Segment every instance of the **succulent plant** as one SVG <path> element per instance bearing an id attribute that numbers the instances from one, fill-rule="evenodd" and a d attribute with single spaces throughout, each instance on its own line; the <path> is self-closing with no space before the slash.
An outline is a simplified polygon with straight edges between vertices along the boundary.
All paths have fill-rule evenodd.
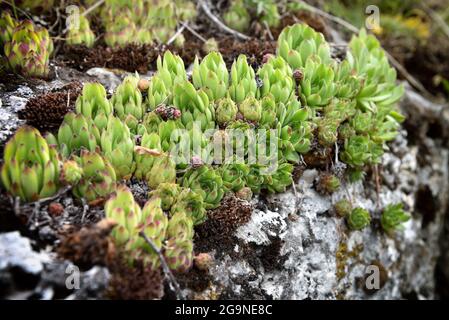
<path id="1" fill-rule="evenodd" d="M 236 103 L 240 103 L 246 98 L 250 96 L 256 97 L 257 93 L 257 84 L 255 78 L 255 73 L 252 67 L 248 64 L 247 59 L 245 55 L 239 55 L 238 59 L 233 62 L 231 69 L 230 80 L 231 82 L 228 91 L 230 96 Z"/>
<path id="2" fill-rule="evenodd" d="M 300 104 L 297 100 L 293 100 L 285 105 L 282 103 L 278 104 L 277 109 L 277 121 L 278 147 L 282 155 L 281 159 L 285 159 L 291 162 L 298 163 L 300 158 L 300 154 L 304 154 L 308 152 L 310 148 L 312 136 L 312 128 L 308 120 L 309 113 L 307 109 L 300 107 Z"/>
<path id="3" fill-rule="evenodd" d="M 85 149 L 82 149 L 79 157 L 75 156 L 74 159 L 78 165 L 82 172 L 82 176 L 78 183 L 72 185 L 74 195 L 80 198 L 85 198 L 88 202 L 104 199 L 116 189 L 116 174 L 114 169 L 107 159 L 97 152 L 93 151 L 92 152 Z M 64 165 L 63 172 L 64 176 L 69 176 L 69 172 L 64 170 L 69 169 Z M 70 170 L 78 170 L 73 168 Z"/>
<path id="4" fill-rule="evenodd" d="M 238 109 L 235 103 L 232 99 L 228 98 L 220 98 L 216 103 L 216 110 L 215 108 L 216 119 L 217 123 L 221 125 L 225 125 L 230 122 L 235 120 L 237 115 Z"/>
<path id="5" fill-rule="evenodd" d="M 340 181 L 335 175 L 327 173 L 325 173 L 320 176 L 318 184 L 318 188 L 321 192 L 331 194 L 337 191 L 340 187 Z"/>
<path id="6" fill-rule="evenodd" d="M 304 78 L 302 79 L 298 88 L 301 99 L 304 104 L 310 107 L 320 107 L 329 104 L 331 100 L 335 95 L 336 89 L 337 89 L 334 80 L 335 75 L 332 67 L 322 63 L 318 56 L 313 56 L 306 60 L 304 70 Z"/>
<path id="7" fill-rule="evenodd" d="M 174 183 L 176 179 L 176 165 L 169 155 L 165 154 L 161 154 L 155 157 L 151 170 L 146 174 L 146 180 L 150 188 L 155 189 L 162 183 Z"/>
<path id="8" fill-rule="evenodd" d="M 224 22 L 231 28 L 238 31 L 243 32 L 248 30 L 251 19 L 250 15 L 243 2 L 243 0 L 233 0 L 231 4 L 226 12 L 224 13 L 223 18 Z"/>
<path id="9" fill-rule="evenodd" d="M 230 191 L 237 192 L 243 188 L 246 184 L 246 178 L 250 172 L 250 168 L 245 164 L 226 164 L 221 166 L 219 170 L 221 176 L 223 181 L 223 186 L 226 191 Z"/>
<path id="10" fill-rule="evenodd" d="M 285 27 L 279 36 L 277 44 L 277 54 L 286 60 L 292 69 L 294 70 L 306 67 L 307 60 L 312 56 L 318 56 L 323 64 L 329 64 L 331 60 L 330 52 L 330 48 L 323 35 L 317 32 L 307 25 L 305 24 L 297 24 Z"/>
<path id="11" fill-rule="evenodd" d="M 294 97 L 295 85 L 292 75 L 292 70 L 282 57 L 273 57 L 275 56 L 269 58 L 268 62 L 263 65 L 258 71 L 258 75 L 263 82 L 263 86 L 259 89 L 261 98 L 270 94 L 271 94 L 276 103 L 283 102 L 281 103 L 286 103 Z"/>
<path id="12" fill-rule="evenodd" d="M 371 217 L 369 212 L 363 208 L 357 207 L 356 209 L 355 207 L 347 217 L 347 222 L 350 229 L 355 230 L 361 230 L 369 225 L 371 221 Z"/>
<path id="13" fill-rule="evenodd" d="M 104 87 L 99 83 L 86 83 L 83 88 L 82 95 L 78 97 L 75 106 L 76 112 L 82 114 L 87 118 L 89 118 L 93 120 L 96 126 L 101 132 L 105 129 L 108 123 L 108 117 L 112 114 L 113 108 L 111 104 L 108 100 L 106 96 L 106 91 Z"/>
<path id="14" fill-rule="evenodd" d="M 195 192 L 189 188 L 182 188 L 182 190 L 177 196 L 175 202 L 171 208 L 171 214 L 173 215 L 179 211 L 184 212 L 192 221 L 194 225 L 202 224 L 207 218 L 206 211 L 203 199 L 201 195 Z"/>
<path id="15" fill-rule="evenodd" d="M 337 142 L 338 138 L 338 132 L 339 122 L 331 118 L 322 117 L 324 118 L 317 120 L 317 138 L 320 145 L 327 147 L 331 147 Z"/>
<path id="16" fill-rule="evenodd" d="M 207 54 L 213 52 L 218 52 L 219 50 L 219 45 L 216 39 L 212 37 L 212 38 L 207 39 L 204 43 L 202 47 L 202 50 Z"/>
<path id="17" fill-rule="evenodd" d="M 147 201 L 141 212 L 142 216 L 140 225 L 139 226 L 139 231 L 142 231 L 153 243 L 159 250 L 161 250 L 166 236 L 167 230 L 169 224 L 168 219 L 161 207 L 161 198 L 155 197 Z M 135 250 L 137 245 L 144 252 L 141 256 L 145 262 L 149 263 L 153 269 L 157 268 L 160 264 L 158 255 L 154 251 L 152 247 L 141 238 L 135 238 L 131 246 L 133 246 Z"/>
<path id="18" fill-rule="evenodd" d="M 357 100 L 359 107 L 363 110 L 369 110 L 373 112 L 382 106 L 390 106 L 398 102 L 404 93 L 404 89 L 402 85 L 396 85 L 396 72 L 394 68 L 390 67 L 387 57 L 379 42 L 373 35 L 369 35 L 362 29 L 359 35 L 353 37 L 349 45 L 350 49 L 347 54 L 347 59 L 350 65 L 357 73 L 361 77 L 363 85 L 357 96 Z"/>
<path id="19" fill-rule="evenodd" d="M 115 113 L 121 120 L 125 122 L 133 133 L 137 133 L 137 127 L 138 123 L 142 120 L 145 112 L 145 106 L 142 102 L 142 95 L 138 87 L 138 83 L 139 79 L 134 76 L 127 76 L 122 83 L 116 88 L 115 92 L 111 98 L 111 103 L 114 109 Z"/>
<path id="20" fill-rule="evenodd" d="M 338 216 L 343 218 L 344 217 L 348 216 L 352 211 L 352 205 L 350 201 L 346 199 L 342 199 L 335 203 L 334 207 L 336 212 Z"/>
<path id="21" fill-rule="evenodd" d="M 256 12 L 259 17 L 260 15 L 260 20 L 262 23 L 266 23 L 268 27 L 277 27 L 280 23 L 281 19 L 277 5 L 275 1 L 271 0 L 250 0 L 250 4 L 252 2 L 256 2 Z"/>
<path id="22" fill-rule="evenodd" d="M 49 57 L 53 50 L 53 43 L 48 33 L 47 29 L 35 26 L 31 20 L 24 20 L 17 25 L 13 30 L 11 38 L 4 45 L 4 52 L 10 67 L 14 72 L 20 73 L 28 77 L 44 77 L 48 75 L 49 69 Z"/>
<path id="23" fill-rule="evenodd" d="M 114 46 L 123 47 L 130 43 L 137 42 L 135 37 L 136 33 L 136 26 L 134 22 L 125 14 L 119 14 L 109 23 L 107 23 L 106 29 L 107 31 L 104 36 L 104 39 L 107 45 L 111 47 L 116 47 Z"/>
<path id="24" fill-rule="evenodd" d="M 175 84 L 175 83 L 187 80 L 187 76 L 184 63 L 182 59 L 178 55 L 174 55 L 169 51 L 165 51 L 163 58 L 159 56 L 157 60 L 157 75 L 162 79 L 164 83 L 166 88 L 171 90 Z"/>
<path id="25" fill-rule="evenodd" d="M 244 187 L 239 190 L 240 191 L 235 192 L 235 196 L 243 200 L 249 201 L 252 199 L 253 195 L 251 188 L 247 187 Z"/>
<path id="26" fill-rule="evenodd" d="M 197 15 L 197 12 L 195 4 L 191 1 L 181 0 L 175 0 L 176 15 L 179 21 L 190 21 L 194 20 Z"/>
<path id="27" fill-rule="evenodd" d="M 9 11 L 5 10 L 1 12 L 0 19 L 0 45 L 3 45 L 2 46 L 8 42 L 11 41 L 14 30 L 14 29 L 18 24 L 18 23 L 11 15 Z"/>
<path id="28" fill-rule="evenodd" d="M 179 272 L 184 272 L 188 271 L 192 264 L 193 260 L 193 240 L 187 240 L 172 238 L 167 241 L 165 248 L 164 255 L 168 265 L 170 269 Z"/>
<path id="29" fill-rule="evenodd" d="M 170 0 L 160 0 L 152 4 L 151 9 L 147 11 L 147 15 L 145 23 L 147 27 L 151 27 L 154 36 L 158 41 L 160 43 L 166 43 L 168 39 L 172 36 L 177 23 L 176 18 L 176 12 L 175 3 Z"/>
<path id="30" fill-rule="evenodd" d="M 136 169 L 134 175 L 137 179 L 142 180 L 148 180 L 147 176 L 150 172 L 153 166 L 156 156 L 161 155 L 162 149 L 159 135 L 155 132 L 149 133 L 145 132 L 142 137 L 140 146 L 135 146 L 135 153 Z"/>
<path id="31" fill-rule="evenodd" d="M 142 212 L 140 207 L 137 202 L 135 202 L 134 198 L 129 188 L 123 185 L 119 185 L 116 190 L 115 194 L 112 195 L 105 204 L 104 207 L 106 218 L 112 219 L 117 224 L 111 233 L 117 245 L 125 245 L 130 239 L 135 238 L 138 231 L 139 224 L 142 220 Z"/>
<path id="32" fill-rule="evenodd" d="M 276 127 L 277 117 L 277 111 L 279 108 L 277 107 L 272 95 L 268 95 L 264 97 L 260 100 L 260 101 L 262 108 L 262 113 L 261 118 L 259 121 L 259 127 L 262 127 L 267 129 Z"/>
<path id="33" fill-rule="evenodd" d="M 201 195 L 204 201 L 204 205 L 206 209 L 212 209 L 218 207 L 219 204 L 224 194 L 223 186 L 223 182 L 221 176 L 212 168 L 204 165 L 200 167 L 188 169 L 182 178 L 182 186 L 186 188 L 191 188 L 195 192 Z"/>
<path id="34" fill-rule="evenodd" d="M 260 101 L 255 98 L 251 96 L 247 98 L 239 104 L 239 110 L 245 120 L 253 122 L 257 122 L 261 119 L 262 115 L 262 107 Z"/>
<path id="35" fill-rule="evenodd" d="M 68 28 L 67 37 L 67 43 L 71 45 L 84 45 L 87 47 L 92 47 L 94 43 L 95 39 L 95 35 L 92 31 L 90 27 L 88 19 L 82 15 L 77 16 L 79 19 L 77 24 L 70 24 Z"/>
<path id="36" fill-rule="evenodd" d="M 410 219 L 410 215 L 403 210 L 403 206 L 402 202 L 397 204 L 390 204 L 383 210 L 381 218 L 381 224 L 383 229 L 387 232 L 392 232 L 396 230 L 403 228 L 402 224 Z"/>
<path id="37" fill-rule="evenodd" d="M 153 111 L 158 105 L 165 103 L 170 103 L 171 101 L 170 92 L 162 78 L 157 74 L 151 78 L 149 85 L 148 92 L 148 96 L 147 100 L 150 107 Z"/>
<path id="38" fill-rule="evenodd" d="M 11 139 L 6 144 L 3 158 L 4 162 L 1 168 L 1 181 L 6 190 L 14 197 L 20 197 L 21 200 L 26 202 L 33 201 L 51 196 L 57 192 L 59 184 L 59 175 L 61 163 L 60 158 L 54 146 L 49 146 L 37 129 L 29 126 L 24 126 L 19 128 Z"/>
<path id="39" fill-rule="evenodd" d="M 335 78 L 334 80 L 336 84 L 337 88 L 336 93 L 336 97 L 343 99 L 351 99 L 355 98 L 358 94 L 361 88 L 362 83 L 360 78 L 355 71 L 351 66 L 348 61 L 349 60 L 345 60 L 335 66 Z"/>
<path id="40" fill-rule="evenodd" d="M 65 115 L 64 119 L 58 131 L 57 137 L 56 137 L 50 133 L 46 135 L 47 143 L 57 145 L 64 158 L 68 158 L 74 152 L 78 152 L 82 147 L 90 151 L 94 151 L 99 144 L 100 140 L 100 132 L 91 119 L 80 114 L 70 112 Z"/>
<path id="41" fill-rule="evenodd" d="M 264 183 L 262 186 L 262 188 L 267 190 L 268 192 L 275 193 L 285 192 L 286 188 L 292 184 L 293 182 L 292 174 L 293 170 L 293 165 L 289 163 L 280 163 L 277 168 L 277 169 L 274 173 L 270 175 L 266 175 L 264 178 Z"/>
<path id="42" fill-rule="evenodd" d="M 135 40 L 133 41 L 138 44 L 152 44 L 153 42 L 153 36 L 150 30 L 147 29 L 142 27 L 137 27 L 136 25 L 136 28 L 134 36 Z"/>
<path id="43" fill-rule="evenodd" d="M 151 197 L 157 197 L 161 199 L 161 206 L 163 210 L 167 211 L 171 209 L 171 208 L 174 204 L 181 191 L 181 190 L 180 186 L 175 183 L 160 183 L 157 188 L 149 193 L 150 198 Z"/>
<path id="44" fill-rule="evenodd" d="M 341 155 L 341 159 L 348 164 L 354 167 L 361 167 L 367 164 L 373 164 L 378 163 L 383 152 L 382 147 L 376 144 L 367 137 L 365 136 L 357 135 L 351 137 L 345 141 L 344 149 Z"/>
<path id="45" fill-rule="evenodd" d="M 193 85 L 198 89 L 203 89 L 211 101 L 221 99 L 227 94 L 229 79 L 229 74 L 225 63 L 220 53 L 216 52 L 211 52 L 205 57 L 204 57 L 200 64 L 197 56 L 195 60 L 192 75 Z"/>
<path id="46" fill-rule="evenodd" d="M 101 150 L 105 156 L 113 166 L 117 175 L 117 179 L 129 179 L 134 172 L 136 165 L 134 159 L 134 142 L 129 129 L 126 125 L 117 118 L 113 116 L 110 116 L 106 127 L 101 134 L 100 142 Z"/>
<path id="47" fill-rule="evenodd" d="M 205 91 L 201 90 L 197 91 L 191 83 L 187 81 L 183 81 L 175 84 L 173 92 L 173 102 L 174 106 L 181 110 L 181 121 L 186 128 L 187 129 L 191 129 L 195 121 L 201 122 L 201 129 L 204 130 L 215 127 L 215 111 L 213 106 L 210 102 L 209 98 Z"/>
<path id="48" fill-rule="evenodd" d="M 67 160 L 63 162 L 63 163 L 61 171 L 61 181 L 72 186 L 77 184 L 81 179 L 83 175 L 83 170 L 75 160 Z"/>

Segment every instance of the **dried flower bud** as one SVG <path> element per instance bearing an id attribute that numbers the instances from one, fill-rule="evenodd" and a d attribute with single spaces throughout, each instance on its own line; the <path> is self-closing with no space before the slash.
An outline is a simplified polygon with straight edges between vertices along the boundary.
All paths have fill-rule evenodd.
<path id="1" fill-rule="evenodd" d="M 143 92 L 147 90 L 148 90 L 149 86 L 149 81 L 147 79 L 143 79 L 143 78 L 139 80 L 138 85 L 139 90 Z"/>
<path id="2" fill-rule="evenodd" d="M 206 253 L 200 253 L 194 257 L 194 264 L 199 270 L 204 271 L 208 271 L 212 265 L 213 261 L 213 257 L 210 254 Z"/>

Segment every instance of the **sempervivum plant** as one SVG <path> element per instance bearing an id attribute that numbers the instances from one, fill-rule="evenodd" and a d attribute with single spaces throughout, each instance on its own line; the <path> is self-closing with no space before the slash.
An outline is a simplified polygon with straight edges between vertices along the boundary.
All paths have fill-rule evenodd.
<path id="1" fill-rule="evenodd" d="M 217 171 L 210 167 L 204 165 L 197 168 L 189 168 L 182 178 L 182 186 L 187 188 L 191 188 L 195 192 L 201 195 L 204 201 L 205 209 L 217 208 L 224 194 L 223 185 L 223 181 L 220 175 Z"/>
<path id="2" fill-rule="evenodd" d="M 4 162 L 1 171 L 1 183 L 12 196 L 17 197 L 24 201 L 35 201 L 39 199 L 51 196 L 57 192 L 59 183 L 59 175 L 61 163 L 60 158 L 54 146 L 49 146 L 37 129 L 27 126 L 20 127 L 12 138 L 7 142 L 4 152 Z"/>
<path id="3" fill-rule="evenodd" d="M 181 191 L 181 187 L 178 184 L 174 183 L 160 183 L 156 189 L 151 191 L 149 194 L 150 197 L 157 197 L 161 199 L 161 206 L 163 210 L 168 211 L 169 211 L 174 204 Z"/>
<path id="4" fill-rule="evenodd" d="M 107 24 L 107 31 L 104 37 L 104 39 L 107 45 L 112 47 L 117 46 L 122 47 L 130 43 L 136 42 L 135 33 L 136 35 L 136 27 L 134 22 L 130 18 L 123 14 L 119 14 L 114 20 L 113 22 Z"/>
<path id="5" fill-rule="evenodd" d="M 154 162 L 156 156 L 160 155 L 162 150 L 161 145 L 160 138 L 158 134 L 154 132 L 150 133 L 145 132 L 142 136 L 140 146 L 135 146 L 135 151 L 136 169 L 134 175 L 137 179 L 142 180 L 147 180 L 147 176 L 150 172 L 153 166 Z"/>
<path id="6" fill-rule="evenodd" d="M 62 176 L 66 182 L 68 182 L 67 177 L 71 180 L 73 180 L 74 173 L 79 172 L 83 173 L 78 183 L 73 183 L 73 192 L 75 196 L 86 199 L 88 202 L 104 199 L 116 189 L 116 174 L 114 169 L 107 159 L 97 152 L 84 149 L 82 149 L 79 157 L 75 156 L 74 160 L 78 165 L 81 170 L 80 171 L 72 164 L 65 162 L 63 168 Z"/>
<path id="7" fill-rule="evenodd" d="M 44 77 L 48 75 L 49 69 L 49 57 L 53 50 L 53 43 L 47 30 L 42 27 L 36 27 L 31 20 L 24 20 L 17 25 L 13 30 L 10 41 L 7 41 L 4 45 L 4 52 L 10 67 L 14 72 L 20 73 L 28 77 Z"/>
<path id="8" fill-rule="evenodd" d="M 223 182 L 223 186 L 226 191 L 230 191 L 237 192 L 243 188 L 246 184 L 246 178 L 250 171 L 249 167 L 245 164 L 227 164 L 220 167 L 220 172 Z"/>
<path id="9" fill-rule="evenodd" d="M 145 23 L 146 26 L 151 28 L 155 38 L 161 43 L 165 43 L 173 34 L 175 30 L 176 24 L 176 13 L 175 2 L 168 0 L 160 0 L 152 4 L 151 10 L 148 10 L 146 14 L 147 15 Z"/>
<path id="10" fill-rule="evenodd" d="M 184 272 L 188 270 L 192 264 L 193 260 L 193 222 L 185 213 L 177 210 L 168 222 L 167 233 L 167 243 L 165 249 L 164 255 L 170 268 L 171 269 L 180 272 Z"/>
<path id="11" fill-rule="evenodd" d="M 287 27 L 279 34 L 277 53 L 286 60 L 293 70 L 304 68 L 309 57 L 315 55 L 319 56 L 322 63 L 327 64 L 331 61 L 330 48 L 323 35 L 317 32 L 310 27 L 304 24 L 297 24 Z"/>
<path id="12" fill-rule="evenodd" d="M 116 172 L 118 179 L 129 179 L 132 175 L 135 169 L 134 152 L 134 142 L 129 129 L 126 125 L 117 118 L 113 116 L 110 116 L 106 127 L 101 134 L 100 142 L 101 150 L 105 156 L 113 166 Z"/>
<path id="13" fill-rule="evenodd" d="M 252 67 L 248 64 L 247 59 L 245 55 L 239 55 L 238 59 L 234 61 L 231 68 L 229 92 L 230 97 L 237 103 L 239 103 L 249 96 L 256 97 L 257 93 L 257 84 L 255 78 L 255 73 Z"/>
<path id="14" fill-rule="evenodd" d="M 312 136 L 312 128 L 310 123 L 308 120 L 308 110 L 300 107 L 300 103 L 296 100 L 293 100 L 285 105 L 281 103 L 278 105 L 277 112 L 277 120 L 278 118 L 277 129 L 279 150 L 281 155 L 280 159 L 284 159 L 293 162 L 298 162 L 300 157 L 299 154 L 304 154 L 308 152 L 310 148 Z"/>
<path id="15" fill-rule="evenodd" d="M 192 238 L 194 233 L 192 220 L 187 216 L 185 212 L 177 211 L 169 221 L 161 206 L 161 199 L 156 196 L 147 201 L 143 209 L 137 204 L 130 190 L 125 186 L 119 186 L 114 194 L 105 204 L 105 211 L 106 217 L 112 219 L 117 224 L 112 232 L 112 235 L 116 244 L 122 247 L 126 254 L 127 261 L 132 264 L 135 260 L 139 260 L 153 268 L 158 268 L 160 264 L 158 256 L 153 249 L 139 234 L 141 232 L 149 239 L 150 239 L 157 248 L 162 251 L 170 268 L 176 271 L 185 271 L 190 267 L 192 262 L 193 248 Z"/>
<path id="16" fill-rule="evenodd" d="M 285 192 L 286 188 L 291 185 L 293 181 L 292 179 L 293 165 L 285 162 L 286 163 L 279 163 L 277 168 L 275 172 L 267 175 L 264 178 L 264 183 L 261 187 L 272 193 Z"/>
<path id="17" fill-rule="evenodd" d="M 232 99 L 228 98 L 223 98 L 216 101 L 215 114 L 216 112 L 216 120 L 218 124 L 223 126 L 230 122 L 235 120 L 237 115 L 238 109 L 235 103 Z"/>
<path id="18" fill-rule="evenodd" d="M 3 10 L 0 16 L 0 45 L 3 45 L 11 40 L 12 38 L 13 33 L 14 29 L 18 24 L 18 23 L 11 15 L 9 11 Z"/>
<path id="19" fill-rule="evenodd" d="M 303 103 L 310 107 L 320 107 L 328 104 L 335 95 L 336 90 L 336 86 L 334 82 L 334 72 L 332 67 L 323 63 L 318 56 L 313 56 L 306 61 L 303 73 L 304 73 L 304 77 L 300 82 L 300 96 Z"/>
<path id="20" fill-rule="evenodd" d="M 271 94 L 277 104 L 280 102 L 285 103 L 294 97 L 295 85 L 292 75 L 292 70 L 282 57 L 275 57 L 273 56 L 259 69 L 258 74 L 264 83 L 260 89 L 260 95 L 263 97 L 269 94 Z"/>
<path id="21" fill-rule="evenodd" d="M 88 19 L 82 15 L 77 16 L 79 19 L 77 23 L 71 23 L 68 28 L 67 39 L 67 43 L 71 45 L 84 45 L 87 47 L 92 47 L 94 43 L 95 39 L 95 35 L 91 29 L 89 23 Z"/>
<path id="22" fill-rule="evenodd" d="M 175 84 L 173 92 L 173 103 L 181 112 L 181 121 L 186 128 L 188 129 L 192 128 L 194 122 L 197 121 L 201 123 L 201 129 L 203 130 L 215 127 L 215 111 L 213 106 L 210 102 L 209 98 L 205 91 L 201 90 L 195 90 L 195 87 L 189 81 L 182 81 Z"/>
<path id="23" fill-rule="evenodd" d="M 47 134 L 46 138 L 49 144 L 57 145 L 63 157 L 67 158 L 74 152 L 79 151 L 82 147 L 90 151 L 94 151 L 99 143 L 100 141 L 100 133 L 98 129 L 90 118 L 87 118 L 81 114 L 76 114 L 71 112 L 66 114 L 62 123 L 59 128 L 57 136 L 55 136 L 51 133 Z"/>
<path id="24" fill-rule="evenodd" d="M 355 207 L 347 217 L 347 222 L 350 229 L 355 230 L 361 230 L 369 225 L 371 221 L 371 217 L 369 212 L 363 208 L 357 207 L 356 209 Z"/>
<path id="25" fill-rule="evenodd" d="M 250 122 L 257 122 L 261 119 L 262 115 L 262 106 L 259 100 L 251 96 L 248 97 L 239 104 L 239 110 L 244 119 Z"/>
<path id="26" fill-rule="evenodd" d="M 125 245 L 130 239 L 135 238 L 138 232 L 137 228 L 142 219 L 142 214 L 140 206 L 135 201 L 131 191 L 124 184 L 117 187 L 116 192 L 109 198 L 104 207 L 106 217 L 113 220 L 117 224 L 113 230 L 112 235 L 117 245 Z"/>
<path id="27" fill-rule="evenodd" d="M 170 104 L 172 101 L 172 91 L 175 84 L 187 80 L 187 76 L 183 60 L 178 55 L 174 55 L 169 51 L 166 51 L 162 59 L 160 55 L 157 60 L 157 72 L 150 80 L 148 91 L 148 104 L 152 110 L 159 106 L 161 104 Z"/>
<path id="28" fill-rule="evenodd" d="M 108 117 L 112 114 L 113 108 L 110 102 L 106 96 L 106 91 L 104 87 L 99 83 L 88 83 L 83 86 L 82 95 L 78 97 L 75 105 L 77 113 L 83 114 L 87 118 L 92 119 L 99 130 L 101 131 L 106 128 L 108 121 Z"/>
<path id="29" fill-rule="evenodd" d="M 381 218 L 381 223 L 382 227 L 386 232 L 390 233 L 396 230 L 401 230 L 403 227 L 403 223 L 406 222 L 410 219 L 410 215 L 403 210 L 403 206 L 402 202 L 397 204 L 390 204 L 383 210 Z"/>
<path id="30" fill-rule="evenodd" d="M 141 211 L 141 220 L 137 230 L 143 232 L 153 243 L 159 250 L 162 248 L 166 235 L 168 224 L 168 219 L 161 207 L 161 198 L 155 197 L 147 201 Z M 136 257 L 140 257 L 144 262 L 150 265 L 153 269 L 160 266 L 159 258 L 153 248 L 140 237 L 134 236 L 131 240 L 127 248 L 135 251 L 131 254 Z"/>
<path id="31" fill-rule="evenodd" d="M 61 171 L 60 180 L 64 183 L 72 186 L 77 184 L 81 179 L 83 175 L 83 170 L 78 163 L 74 160 L 67 160 L 63 162 L 63 163 Z"/>
<path id="32" fill-rule="evenodd" d="M 125 122 L 133 133 L 136 133 L 138 124 L 143 118 L 145 111 L 145 107 L 142 101 L 142 95 L 138 87 L 138 83 L 139 79 L 134 76 L 127 76 L 124 80 L 116 89 L 115 93 L 111 98 L 111 102 L 114 109 L 115 113 L 121 120 Z"/>
<path id="33" fill-rule="evenodd" d="M 157 60 L 157 75 L 161 77 L 164 82 L 165 86 L 169 89 L 173 88 L 174 84 L 180 81 L 187 80 L 187 76 L 183 60 L 177 55 L 173 55 L 170 51 L 166 51 L 163 56 L 163 59 L 159 56 Z"/>
<path id="34" fill-rule="evenodd" d="M 251 17 L 242 0 L 234 0 L 231 4 L 227 11 L 223 15 L 224 22 L 231 28 L 241 32 L 245 32 L 249 27 Z"/>
<path id="35" fill-rule="evenodd" d="M 225 63 L 220 53 L 218 52 L 210 52 L 200 63 L 196 56 L 192 73 L 192 78 L 194 86 L 198 89 L 203 89 L 211 101 L 222 98 L 226 95 L 228 87 L 229 79 L 229 74 Z"/>
<path id="36" fill-rule="evenodd" d="M 171 183 L 175 182 L 176 178 L 176 164 L 168 154 L 161 153 L 160 155 L 156 155 L 153 162 L 151 170 L 146 174 L 146 180 L 149 186 L 154 189 L 158 187 L 162 183 Z"/>
<path id="37" fill-rule="evenodd" d="M 182 187 L 175 183 L 161 183 L 157 188 L 149 193 L 149 197 L 157 197 L 161 199 L 161 206 L 163 210 L 170 212 L 170 216 L 174 215 L 178 212 L 183 212 L 191 219 L 194 225 L 204 222 L 206 218 L 206 211 L 204 207 L 203 199 L 200 195 L 189 188 Z"/>
<path id="38" fill-rule="evenodd" d="M 402 85 L 398 86 L 396 83 L 396 72 L 394 68 L 390 67 L 385 51 L 381 47 L 379 41 L 373 36 L 368 34 L 363 29 L 358 36 L 354 36 L 349 45 L 350 49 L 347 56 L 350 65 L 362 79 L 363 85 L 357 96 L 357 101 L 360 107 L 366 110 L 376 111 L 378 107 L 384 106 L 388 107 L 399 101 L 403 94 L 404 90 Z"/>
<path id="39" fill-rule="evenodd" d="M 207 218 L 206 211 L 203 199 L 200 194 L 195 192 L 189 188 L 182 188 L 180 193 L 177 196 L 175 202 L 171 208 L 171 214 L 173 215 L 179 211 L 185 212 L 187 216 L 191 219 L 194 225 L 202 224 Z"/>

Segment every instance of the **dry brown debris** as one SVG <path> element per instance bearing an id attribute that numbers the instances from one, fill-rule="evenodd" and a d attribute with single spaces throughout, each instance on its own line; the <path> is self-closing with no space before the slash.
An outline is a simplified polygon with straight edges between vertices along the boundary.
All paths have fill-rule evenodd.
<path id="1" fill-rule="evenodd" d="M 57 251 L 60 256 L 73 262 L 81 268 L 88 268 L 97 265 L 108 266 L 115 258 L 115 247 L 109 236 L 110 233 L 115 224 L 112 220 L 104 219 L 94 225 L 89 227 L 84 227 L 77 231 L 72 232 L 65 236 L 63 236 Z"/>
<path id="2" fill-rule="evenodd" d="M 82 88 L 82 84 L 79 82 L 72 82 L 51 92 L 39 95 L 30 99 L 23 110 L 19 111 L 19 118 L 27 121 L 27 123 L 41 130 L 46 130 L 59 127 L 66 113 L 73 110 L 77 97 L 81 94 Z"/>

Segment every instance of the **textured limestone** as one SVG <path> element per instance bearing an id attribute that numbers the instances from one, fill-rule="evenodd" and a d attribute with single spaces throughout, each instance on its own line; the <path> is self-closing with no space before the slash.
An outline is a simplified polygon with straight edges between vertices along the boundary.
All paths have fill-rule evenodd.
<path id="1" fill-rule="evenodd" d="M 314 182 L 318 174 L 317 170 L 306 170 L 296 184 L 296 195 L 292 188 L 285 193 L 271 196 L 267 199 L 269 209 L 255 209 L 249 222 L 237 230 L 236 235 L 243 244 L 254 244 L 258 248 L 267 247 L 280 240 L 282 244 L 277 259 L 281 263 L 272 270 L 265 270 L 263 263 L 257 264 L 250 260 L 237 243 L 233 253 L 224 253 L 211 271 L 215 280 L 210 292 L 225 291 L 230 298 L 248 297 L 253 298 L 298 299 L 388 299 L 415 298 L 430 299 L 435 298 L 435 266 L 440 253 L 439 243 L 448 201 L 448 166 L 449 150 L 423 133 L 413 132 L 414 140 L 409 144 L 407 131 L 403 130 L 392 144 L 390 152 L 384 155 L 380 172 L 381 184 L 377 195 L 374 177 L 368 177 L 364 183 L 344 184 L 342 188 L 331 196 L 322 196 L 315 191 Z M 447 132 L 447 124 L 443 106 L 433 104 L 408 88 L 402 107 L 405 113 L 416 112 L 412 119 L 423 113 L 428 121 L 440 122 L 442 138 Z M 349 198 L 353 204 L 369 210 L 373 218 L 371 226 L 362 231 L 349 231 L 343 219 L 339 218 L 332 211 L 333 203 L 344 197 Z M 403 230 L 389 236 L 382 232 L 379 219 L 382 210 L 387 204 L 402 202 L 413 218 L 404 224 Z M 371 265 L 377 266 L 381 276 L 381 289 L 372 291 L 364 290 L 366 276 L 370 274 L 366 268 Z M 263 260 L 265 251 L 255 249 L 257 259 Z M 239 259 L 234 258 L 239 249 L 242 253 Z M 421 152 L 424 144 L 426 153 Z M 427 202 L 434 204 L 430 209 Z M 428 125 L 421 122 L 418 126 Z"/>

